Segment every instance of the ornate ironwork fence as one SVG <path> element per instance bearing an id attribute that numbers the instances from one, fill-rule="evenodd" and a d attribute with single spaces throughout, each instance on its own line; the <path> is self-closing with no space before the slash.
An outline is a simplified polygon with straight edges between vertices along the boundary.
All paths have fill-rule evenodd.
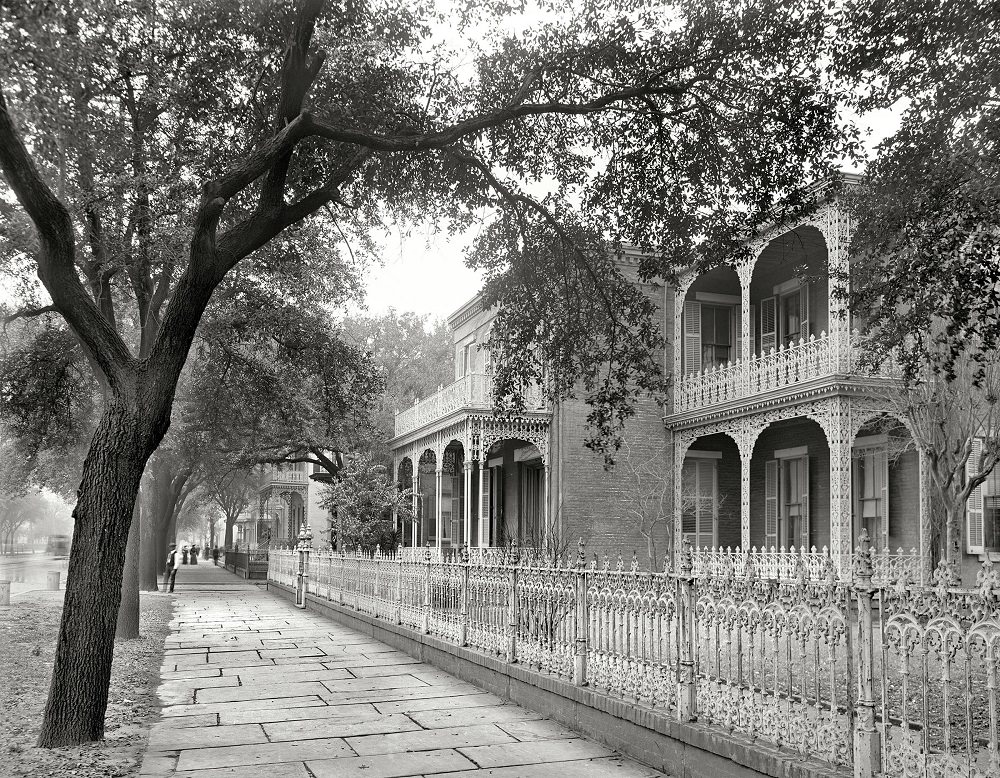
<path id="1" fill-rule="evenodd" d="M 850 769 L 855 776 L 962 776 L 976 778 L 1000 775 L 1000 573 L 984 562 L 975 590 L 957 588 L 953 571 L 944 564 L 925 587 L 914 577 L 919 561 L 885 565 L 864 536 L 848 571 L 821 552 L 716 552 L 696 554 L 685 544 L 676 572 L 644 572 L 633 564 L 586 562 L 582 540 L 576 560 L 543 561 L 512 550 L 470 558 L 468 553 L 381 554 L 313 552 L 302 542 L 295 551 L 271 551 L 269 579 L 391 622 L 493 655 L 686 721 L 697 721 L 731 735 L 784 748 L 801 757 Z"/>

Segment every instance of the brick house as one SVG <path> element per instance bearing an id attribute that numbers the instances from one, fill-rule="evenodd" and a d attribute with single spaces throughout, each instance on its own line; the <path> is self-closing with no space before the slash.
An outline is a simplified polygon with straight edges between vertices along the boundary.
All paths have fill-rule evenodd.
<path id="1" fill-rule="evenodd" d="M 665 406 L 645 401 L 626 432 L 631 454 L 643 462 L 656 458 L 667 498 L 664 521 L 652 529 L 653 538 L 662 549 L 672 526 L 674 546 L 686 537 L 697 547 L 824 548 L 844 566 L 865 527 L 882 564 L 918 564 L 929 557 L 929 498 L 920 457 L 904 424 L 892 419 L 886 397 L 894 379 L 861 369 L 855 331 L 842 299 L 830 291 L 835 270 L 845 270 L 851 221 L 835 199 L 798 224 L 782 224 L 759 236 L 739 263 L 681 277 L 676 288 L 649 285 L 668 344 L 663 360 L 673 385 Z M 448 547 L 504 545 L 512 539 L 531 545 L 548 532 L 566 546 L 579 537 L 587 538 L 592 549 L 644 554 L 648 542 L 635 516 L 637 482 L 628 466 L 605 471 L 600 457 L 582 447 L 585 404 L 571 399 L 547 408 L 540 397 L 529 398 L 526 412 L 514 418 L 494 417 L 490 410 L 489 353 L 477 347 L 485 342 L 492 317 L 476 297 L 449 317 L 455 349 L 456 381 L 398 414 L 391 446 L 400 487 L 414 486 L 417 521 L 405 528 L 405 544 Z M 963 541 L 965 574 L 969 576 L 994 543 L 992 528 L 1000 518 L 1000 475 L 987 482 L 971 500 Z M 618 258 L 626 273 L 637 264 L 634 254 Z"/>

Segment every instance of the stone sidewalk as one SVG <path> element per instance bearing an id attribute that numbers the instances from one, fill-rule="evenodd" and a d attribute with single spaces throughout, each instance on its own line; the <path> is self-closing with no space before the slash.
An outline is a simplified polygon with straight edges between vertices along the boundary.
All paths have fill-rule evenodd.
<path id="1" fill-rule="evenodd" d="M 140 776 L 203 778 L 304 778 L 422 776 L 520 777 L 557 776 L 644 778 L 663 774 L 627 759 L 551 721 L 470 685 L 377 641 L 295 606 L 208 563 L 181 568 L 178 574 L 173 616 L 161 673 L 162 717 L 153 726 Z"/>

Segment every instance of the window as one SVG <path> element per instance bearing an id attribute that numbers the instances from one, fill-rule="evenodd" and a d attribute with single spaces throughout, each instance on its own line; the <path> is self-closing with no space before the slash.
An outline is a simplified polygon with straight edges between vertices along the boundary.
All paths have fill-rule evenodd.
<path id="1" fill-rule="evenodd" d="M 717 459 L 693 455 L 689 451 L 689 456 L 685 459 L 682 471 L 682 535 L 698 549 L 715 546 L 718 512 L 717 485 Z"/>
<path id="2" fill-rule="evenodd" d="M 872 548 L 880 551 L 888 546 L 888 468 L 886 447 L 882 446 L 855 447 L 853 455 L 854 525 L 855 540 L 859 537 L 862 527 L 867 531 Z"/>
<path id="3" fill-rule="evenodd" d="M 786 345 L 790 345 L 799 341 L 803 336 L 804 313 L 801 296 L 798 291 L 781 297 L 782 321 L 782 330 L 783 340 Z"/>
<path id="4" fill-rule="evenodd" d="M 732 360 L 733 323 L 732 308 L 727 306 L 718 306 L 701 304 L 701 331 L 702 365 L 703 369 L 724 365 Z"/>
<path id="5" fill-rule="evenodd" d="M 984 520 L 985 548 L 989 550 L 1000 550 L 1000 468 L 994 468 L 982 487 L 984 495 Z"/>
<path id="6" fill-rule="evenodd" d="M 794 449 L 775 451 L 775 458 L 765 463 L 765 547 L 787 548 L 794 546 L 798 548 L 810 546 L 808 458 L 805 447 Z"/>

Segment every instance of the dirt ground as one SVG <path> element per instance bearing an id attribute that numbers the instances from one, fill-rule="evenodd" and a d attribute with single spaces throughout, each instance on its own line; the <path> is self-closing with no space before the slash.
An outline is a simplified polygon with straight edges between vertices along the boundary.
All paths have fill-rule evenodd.
<path id="1" fill-rule="evenodd" d="M 37 748 L 36 743 L 50 680 L 62 603 L 62 592 L 34 592 L 14 599 L 10 608 L 0 608 L 0 775 L 54 778 L 119 778 L 136 774 L 148 739 L 148 728 L 159 707 L 156 695 L 164 641 L 171 612 L 171 599 L 165 595 L 143 594 L 141 602 L 140 638 L 116 644 L 106 721 L 106 736 L 103 742 L 49 750 Z"/>

